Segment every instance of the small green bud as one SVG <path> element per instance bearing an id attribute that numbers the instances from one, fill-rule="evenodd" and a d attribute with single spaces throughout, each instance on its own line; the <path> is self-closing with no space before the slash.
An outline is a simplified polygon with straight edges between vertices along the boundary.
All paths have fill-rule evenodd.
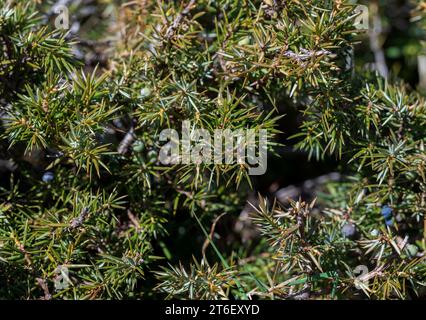
<path id="1" fill-rule="evenodd" d="M 377 229 L 373 229 L 370 233 L 371 236 L 373 237 L 377 237 L 379 235 L 379 231 Z"/>
<path id="2" fill-rule="evenodd" d="M 150 91 L 152 90 L 146 87 L 144 89 L 143 87 L 140 91 L 140 94 L 141 98 L 148 98 L 151 94 L 152 92 Z"/>
<path id="3" fill-rule="evenodd" d="M 238 43 L 238 45 L 242 46 L 250 44 L 250 37 L 246 36 L 247 37 L 243 37 Z"/>
<path id="4" fill-rule="evenodd" d="M 158 156 L 157 152 L 152 150 L 148 152 L 147 157 L 148 163 L 152 163 L 151 164 L 156 162 L 158 157 Z"/>
<path id="5" fill-rule="evenodd" d="M 134 152 L 141 153 L 145 148 L 145 144 L 141 141 L 136 141 L 133 145 L 132 147 Z"/>
<path id="6" fill-rule="evenodd" d="M 418 247 L 416 245 L 410 244 L 408 245 L 407 246 L 407 250 L 410 256 L 413 257 L 417 255 L 418 251 Z"/>

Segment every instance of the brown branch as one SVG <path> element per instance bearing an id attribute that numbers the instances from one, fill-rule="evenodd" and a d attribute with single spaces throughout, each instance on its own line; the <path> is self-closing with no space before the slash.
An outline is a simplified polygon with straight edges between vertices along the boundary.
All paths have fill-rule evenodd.
<path id="1" fill-rule="evenodd" d="M 371 6 L 372 10 L 371 11 L 373 15 L 373 26 L 370 30 L 369 35 L 370 42 L 370 46 L 375 58 L 375 66 L 380 75 L 385 78 L 388 78 L 389 72 L 386 62 L 385 53 L 384 53 L 380 37 L 383 30 L 382 26 L 381 19 L 378 14 L 378 7 L 376 3 Z"/>
<path id="2" fill-rule="evenodd" d="M 226 213 L 223 213 L 217 217 L 214 221 L 211 227 L 210 231 L 209 236 L 205 241 L 202 248 L 202 254 L 204 258 L 205 256 L 205 252 L 207 248 L 211 241 L 209 240 L 212 239 L 213 239 L 214 231 L 216 226 L 218 222 Z"/>
<path id="3" fill-rule="evenodd" d="M 193 5 L 195 4 L 196 0 L 191 0 L 181 13 L 176 17 L 171 26 L 167 29 L 165 37 L 168 41 L 169 40 L 174 36 L 175 32 L 181 23 L 182 19 L 187 15 L 188 15 Z"/>
<path id="4" fill-rule="evenodd" d="M 49 291 L 47 284 L 45 280 L 41 278 L 37 278 L 36 281 L 37 279 L 38 284 L 42 289 L 44 293 L 44 297 L 40 299 L 45 300 L 51 300 L 52 297 Z"/>

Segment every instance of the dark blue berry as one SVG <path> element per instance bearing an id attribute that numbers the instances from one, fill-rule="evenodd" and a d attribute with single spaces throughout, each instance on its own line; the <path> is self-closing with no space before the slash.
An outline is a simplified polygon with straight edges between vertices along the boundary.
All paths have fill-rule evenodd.
<path id="1" fill-rule="evenodd" d="M 386 220 L 388 220 L 392 218 L 393 209 L 386 205 L 382 207 L 381 212 L 381 213 L 385 219 Z"/>
<path id="2" fill-rule="evenodd" d="M 389 219 L 385 219 L 385 222 L 387 226 L 392 226 L 393 224 L 393 219 L 391 218 Z"/>
<path id="3" fill-rule="evenodd" d="M 42 177 L 42 181 L 46 183 L 48 183 L 52 181 L 53 181 L 54 177 L 54 173 L 49 171 L 48 171 L 44 173 Z"/>
<path id="4" fill-rule="evenodd" d="M 344 237 L 349 239 L 353 239 L 355 238 L 357 234 L 357 230 L 355 225 L 351 223 L 347 223 L 342 227 L 341 231 Z"/>

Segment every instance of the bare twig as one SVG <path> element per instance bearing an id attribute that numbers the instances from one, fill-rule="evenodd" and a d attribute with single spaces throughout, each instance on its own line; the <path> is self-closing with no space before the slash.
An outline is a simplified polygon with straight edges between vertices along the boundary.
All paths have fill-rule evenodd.
<path id="1" fill-rule="evenodd" d="M 214 231 L 216 226 L 218 222 L 226 213 L 223 213 L 217 217 L 214 221 L 211 227 L 210 231 L 209 236 L 205 241 L 202 248 L 202 254 L 204 258 L 205 256 L 205 252 L 207 248 L 210 243 L 210 239 L 213 239 Z"/>
<path id="2" fill-rule="evenodd" d="M 134 133 L 134 129 L 132 126 L 129 131 L 128 131 L 123 139 L 120 143 L 117 150 L 119 154 L 123 154 L 122 155 L 126 154 L 129 148 L 133 143 L 136 138 L 135 134 Z"/>
<path id="3" fill-rule="evenodd" d="M 183 10 L 175 19 L 170 27 L 167 29 L 165 37 L 168 40 L 170 40 L 173 36 L 175 32 L 181 23 L 182 19 L 187 15 L 188 15 L 193 5 L 195 4 L 196 0 L 191 0 L 188 4 Z"/>
<path id="4" fill-rule="evenodd" d="M 36 279 L 39 285 L 42 289 L 44 293 L 44 298 L 43 296 L 42 300 L 51 300 L 52 297 L 49 291 L 47 284 L 45 280 L 41 278 L 38 278 Z"/>
<path id="5" fill-rule="evenodd" d="M 135 227 L 138 231 L 142 230 L 141 225 L 140 227 L 140 223 L 138 219 L 131 211 L 132 210 L 127 210 L 127 213 L 130 220 Z"/>
<path id="6" fill-rule="evenodd" d="M 381 44 L 380 37 L 382 30 L 382 25 L 380 16 L 376 13 L 378 9 L 377 4 L 372 5 L 374 10 L 370 10 L 373 12 L 373 26 L 370 30 L 369 34 L 370 42 L 370 46 L 375 58 L 375 62 L 376 68 L 380 75 L 384 77 L 384 78 L 388 78 L 389 71 L 387 66 L 384 52 Z"/>
<path id="7" fill-rule="evenodd" d="M 80 227 L 83 223 L 89 213 L 89 209 L 88 208 L 84 208 L 81 212 L 79 216 L 79 217 L 72 219 L 71 223 L 70 224 L 70 229 L 75 229 Z"/>

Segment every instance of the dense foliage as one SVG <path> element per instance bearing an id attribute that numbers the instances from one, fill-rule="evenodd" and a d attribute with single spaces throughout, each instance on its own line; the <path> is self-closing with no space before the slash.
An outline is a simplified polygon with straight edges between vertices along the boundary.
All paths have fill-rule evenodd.
<path id="1" fill-rule="evenodd" d="M 319 0 L 233 0 L 139 1 L 124 3 L 117 1 L 63 1 L 69 8 L 71 28 L 68 32 L 55 28 L 53 4 L 14 0 L 0 0 L 0 118 L 0 299 L 124 299 L 135 298 L 248 299 L 425 298 L 426 200 L 426 103 L 420 90 L 414 90 L 413 79 L 398 71 L 395 49 L 387 51 L 389 76 L 377 64 L 367 67 L 365 43 L 378 37 L 375 23 L 364 31 L 354 24 L 359 17 L 354 2 Z M 238 163 L 193 163 L 164 165 L 159 159 L 162 129 L 175 129 L 181 133 L 184 121 L 213 135 L 216 129 L 267 129 L 270 164 L 264 177 L 248 175 L 249 165 Z M 402 49 L 403 60 L 422 53 L 424 2 L 407 2 L 407 28 L 414 32 Z M 309 177 L 288 159 L 296 154 L 317 167 Z M 380 1 L 370 4 L 370 21 L 377 21 L 377 11 L 384 6 Z M 298 178 L 289 183 L 276 182 L 289 171 Z M 380 56 L 381 47 L 371 45 L 374 57 Z"/>

